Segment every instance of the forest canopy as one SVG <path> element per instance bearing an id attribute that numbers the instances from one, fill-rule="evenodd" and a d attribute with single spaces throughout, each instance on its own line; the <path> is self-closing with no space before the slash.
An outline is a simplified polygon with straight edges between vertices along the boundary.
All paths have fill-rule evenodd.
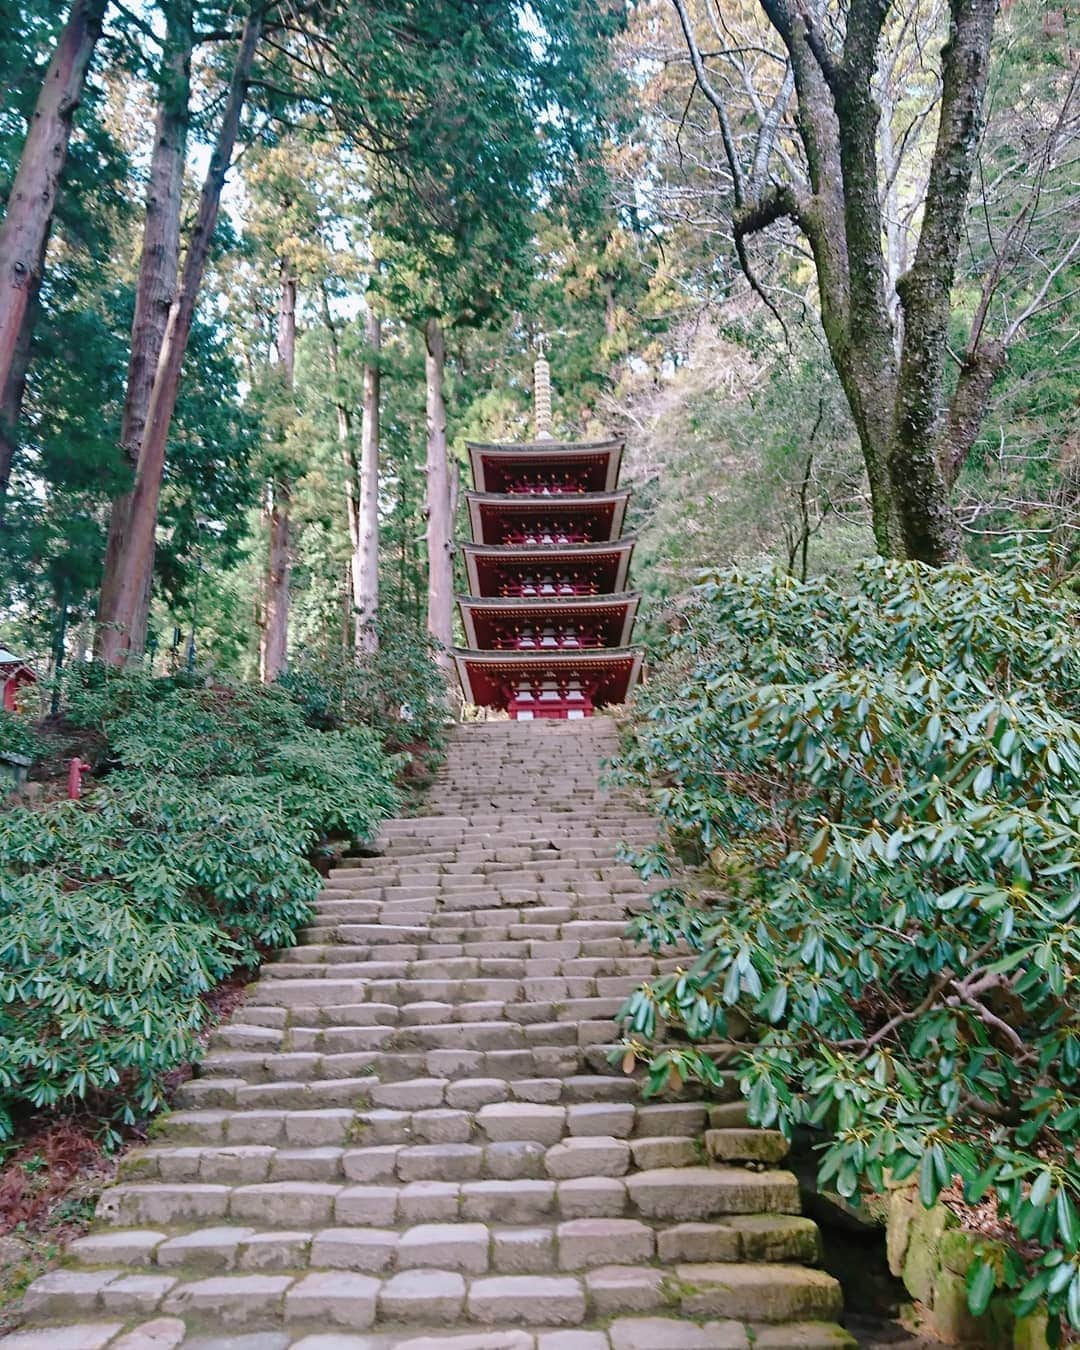
<path id="1" fill-rule="evenodd" d="M 380 613 L 450 643 L 463 440 L 525 433 L 536 341 L 548 339 L 561 433 L 625 435 L 638 491 L 639 583 L 655 596 L 676 594 L 697 568 L 762 554 L 797 571 L 842 571 L 873 551 L 932 562 L 987 557 L 995 539 L 1017 532 L 1076 547 L 1077 68 L 1068 15 L 1039 5 L 925 0 L 823 7 L 815 18 L 784 0 L 454 4 L 87 2 L 4 5 L 0 147 L 2 622 L 5 642 L 44 663 L 87 657 L 183 664 L 190 646 L 224 672 L 273 679 L 301 649 L 369 650 Z"/>

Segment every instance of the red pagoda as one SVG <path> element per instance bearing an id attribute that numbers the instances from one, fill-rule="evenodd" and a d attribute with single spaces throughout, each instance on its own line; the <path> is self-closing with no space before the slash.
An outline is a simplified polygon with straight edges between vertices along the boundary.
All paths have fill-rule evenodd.
<path id="1" fill-rule="evenodd" d="M 630 491 L 617 487 L 623 445 L 619 442 L 559 443 L 550 434 L 550 391 L 548 363 L 541 357 L 536 366 L 536 440 L 526 443 L 468 445 L 474 488 L 467 494 L 472 540 L 463 546 L 469 593 L 458 598 L 468 646 L 453 653 L 466 702 L 507 711 L 515 720 L 585 718 L 597 707 L 624 702 L 640 673 L 641 652 L 629 645 L 640 596 L 626 588 L 633 539 L 621 534 Z"/>

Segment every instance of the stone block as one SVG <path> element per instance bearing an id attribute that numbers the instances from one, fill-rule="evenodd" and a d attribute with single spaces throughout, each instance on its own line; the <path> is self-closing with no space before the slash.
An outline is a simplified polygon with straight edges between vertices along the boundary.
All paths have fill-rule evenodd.
<path id="1" fill-rule="evenodd" d="M 336 1224 L 363 1225 L 385 1227 L 394 1223 L 397 1217 L 399 1190 L 392 1186 L 356 1185 L 340 1189 L 335 1197 L 333 1207 L 333 1217 Z"/>
<path id="2" fill-rule="evenodd" d="M 701 1326 L 688 1322 L 664 1317 L 620 1318 L 611 1323 L 609 1329 L 611 1350 L 680 1350 L 749 1350 L 750 1344 L 745 1329 L 738 1322 L 712 1323 Z"/>
<path id="3" fill-rule="evenodd" d="M 286 1140 L 292 1145 L 311 1147 L 340 1145 L 344 1143 L 356 1113 L 348 1108 L 325 1108 L 323 1109 L 289 1112 L 284 1115 L 284 1131 Z"/>
<path id="4" fill-rule="evenodd" d="M 296 1224 L 313 1226 L 328 1222 L 334 1209 L 334 1203 L 342 1189 L 340 1185 L 329 1183 L 290 1181 L 282 1181 L 235 1188 L 231 1196 L 229 1211 L 231 1218 L 253 1222 L 262 1226 L 279 1225 L 292 1228 Z"/>
<path id="5" fill-rule="evenodd" d="M 399 1235 L 393 1230 L 377 1228 L 351 1228 L 327 1228 L 315 1233 L 312 1241 L 310 1261 L 313 1267 L 326 1267 L 377 1274 L 389 1270 L 393 1263 Z"/>
<path id="6" fill-rule="evenodd" d="M 575 1136 L 610 1136 L 624 1139 L 633 1131 L 635 1119 L 635 1107 L 629 1103 L 589 1102 L 570 1105 L 566 1112 L 568 1134 Z"/>
<path id="7" fill-rule="evenodd" d="M 492 1229 L 492 1265 L 498 1273 L 510 1274 L 544 1272 L 555 1268 L 555 1235 L 551 1228 L 539 1227 Z"/>
<path id="8" fill-rule="evenodd" d="M 310 1231 L 285 1231 L 259 1232 L 241 1243 L 238 1258 L 239 1268 L 246 1270 L 289 1270 L 306 1266 L 313 1235 Z"/>
<path id="9" fill-rule="evenodd" d="M 219 1270 L 229 1270 L 235 1265 L 240 1242 L 254 1234 L 255 1229 L 242 1227 L 214 1227 L 179 1235 L 162 1243 L 156 1250 L 156 1263 L 162 1267 L 176 1267 L 181 1266 Z"/>
<path id="10" fill-rule="evenodd" d="M 484 1164 L 487 1175 L 493 1179 L 539 1178 L 544 1176 L 545 1146 L 537 1141 L 522 1140 L 518 1141 L 506 1141 L 489 1144 L 484 1151 Z"/>
<path id="11" fill-rule="evenodd" d="M 679 1221 L 706 1219 L 722 1214 L 774 1212 L 795 1214 L 799 1212 L 800 1203 L 796 1179 L 791 1173 L 783 1171 L 752 1172 L 744 1169 L 695 1167 L 691 1168 L 660 1168 L 629 1175 L 625 1182 L 633 1205 L 646 1217 Z"/>
<path id="12" fill-rule="evenodd" d="M 366 1275 L 349 1272 L 314 1272 L 294 1283 L 285 1295 L 284 1313 L 287 1321 L 317 1320 L 324 1323 L 364 1330 L 373 1325 L 376 1314 L 376 1303 L 380 1282 Z"/>
<path id="13" fill-rule="evenodd" d="M 349 1180 L 362 1183 L 383 1183 L 392 1182 L 396 1177 L 396 1159 L 402 1147 L 399 1143 L 345 1150 L 341 1156 L 341 1163 L 344 1174 Z"/>
<path id="14" fill-rule="evenodd" d="M 772 1164 L 782 1161 L 789 1151 L 788 1142 L 779 1131 L 755 1128 L 711 1128 L 705 1132 L 705 1146 L 710 1156 L 719 1161 L 751 1161 Z"/>
<path id="15" fill-rule="evenodd" d="M 3 1337 L 4 1350 L 102 1350 L 123 1328 L 123 1321 L 104 1322 L 96 1321 L 61 1327 L 52 1327 L 20 1330 Z"/>
<path id="16" fill-rule="evenodd" d="M 474 1280 L 469 1289 L 467 1309 L 470 1320 L 485 1323 L 520 1323 L 553 1327 L 577 1324 L 584 1320 L 586 1309 L 585 1293 L 580 1281 L 567 1277 L 535 1276 L 496 1276 Z"/>
<path id="17" fill-rule="evenodd" d="M 419 1268 L 399 1273 L 383 1284 L 379 1297 L 379 1312 L 381 1317 L 392 1321 L 439 1322 L 453 1322 L 459 1318 L 465 1299 L 466 1288 L 464 1279 L 458 1273 L 441 1270 Z"/>
<path id="18" fill-rule="evenodd" d="M 489 1231 L 483 1224 L 451 1223 L 418 1225 L 401 1234 L 397 1247 L 397 1262 L 400 1269 L 424 1267 L 474 1274 L 485 1274 L 489 1267 Z"/>
<path id="19" fill-rule="evenodd" d="M 107 1311 L 128 1314 L 145 1314 L 155 1311 L 167 1293 L 177 1282 L 174 1277 L 145 1273 L 129 1275 L 111 1282 L 101 1293 L 101 1300 Z"/>
<path id="20" fill-rule="evenodd" d="M 650 1312 L 665 1303 L 663 1288 L 664 1272 L 650 1267 L 612 1265 L 597 1268 L 586 1273 L 585 1282 L 591 1315 L 602 1317 L 621 1312 Z"/>
<path id="21" fill-rule="evenodd" d="M 154 1230 L 123 1230 L 116 1232 L 103 1232 L 76 1239 L 69 1246 L 69 1252 L 85 1265 L 107 1265 L 114 1263 L 125 1266 L 142 1266 L 152 1264 L 156 1248 L 165 1240 L 167 1235 L 163 1232 Z"/>
<path id="22" fill-rule="evenodd" d="M 207 1315 L 227 1324 L 242 1324 L 251 1320 L 271 1317 L 277 1314 L 286 1291 L 293 1282 L 289 1276 L 252 1274 L 215 1277 L 177 1286 L 167 1297 L 162 1308 L 165 1312 L 183 1315 L 190 1313 Z"/>
<path id="23" fill-rule="evenodd" d="M 577 1270 L 600 1266 L 619 1265 L 650 1261 L 655 1253 L 655 1235 L 650 1227 L 634 1219 L 602 1218 L 569 1220 L 560 1224 L 557 1229 L 558 1265 L 561 1270 Z"/>
<path id="24" fill-rule="evenodd" d="M 398 1213 L 399 1221 L 404 1224 L 414 1224 L 452 1221 L 459 1216 L 461 1185 L 455 1182 L 429 1181 L 418 1181 L 406 1184 L 399 1192 Z"/>
<path id="25" fill-rule="evenodd" d="M 687 1222 L 660 1229 L 657 1234 L 658 1255 L 664 1263 L 695 1262 L 711 1263 L 735 1261 L 742 1255 L 740 1235 L 737 1230 L 725 1224 L 698 1222 Z"/>
<path id="26" fill-rule="evenodd" d="M 571 1137 L 550 1148 L 545 1156 L 545 1167 L 548 1175 L 560 1180 L 584 1177 L 620 1177 L 628 1171 L 631 1156 L 630 1147 L 626 1141 L 608 1136 Z"/>
<path id="27" fill-rule="evenodd" d="M 44 1312 L 53 1317 L 84 1313 L 97 1305 L 105 1288 L 125 1273 L 119 1270 L 81 1271 L 59 1269 L 51 1271 L 35 1279 L 26 1290 L 23 1297 L 23 1310 L 28 1313 Z"/>
<path id="28" fill-rule="evenodd" d="M 181 1345 L 186 1335 L 185 1325 L 180 1319 L 169 1317 L 161 1317 L 141 1324 L 112 1343 L 112 1350 L 174 1350 Z"/>
<path id="29" fill-rule="evenodd" d="M 758 1321 L 771 1323 L 804 1320 L 833 1321 L 842 1311 L 842 1299 L 838 1283 L 824 1272 L 800 1267 L 771 1264 L 732 1263 L 711 1265 L 701 1264 L 676 1266 L 675 1273 L 680 1284 L 680 1304 L 683 1314 Z"/>
<path id="30" fill-rule="evenodd" d="M 565 1219 L 617 1217 L 625 1212 L 627 1200 L 626 1182 L 621 1178 L 585 1177 L 558 1182 L 558 1210 Z"/>
<path id="31" fill-rule="evenodd" d="M 480 1107 L 475 1122 L 491 1142 L 515 1140 L 533 1140 L 549 1145 L 557 1143 L 563 1136 L 566 1113 L 564 1107 L 528 1102 L 501 1102 Z"/>
<path id="32" fill-rule="evenodd" d="M 516 1180 L 512 1181 L 483 1180 L 464 1183 L 461 1188 L 461 1213 L 463 1218 L 476 1221 L 516 1224 L 530 1224 L 553 1213 L 557 1188 L 554 1182 L 546 1180 Z"/>

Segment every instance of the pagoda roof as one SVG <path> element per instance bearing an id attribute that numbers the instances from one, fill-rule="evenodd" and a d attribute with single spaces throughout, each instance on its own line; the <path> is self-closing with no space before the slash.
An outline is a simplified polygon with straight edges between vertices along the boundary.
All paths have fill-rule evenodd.
<path id="1" fill-rule="evenodd" d="M 470 593 L 479 596 L 491 593 L 483 583 L 480 576 L 508 567 L 524 565 L 547 568 L 579 568 L 583 565 L 607 573 L 598 589 L 601 594 L 624 592 L 631 556 L 636 540 L 632 534 L 609 542 L 579 545 L 548 546 L 494 545 L 466 541 L 462 546 Z"/>
<path id="2" fill-rule="evenodd" d="M 597 530 L 604 532 L 598 542 L 617 539 L 621 533 L 627 505 L 631 494 L 629 487 L 609 492 L 590 492 L 551 494 L 491 493 L 470 490 L 465 493 L 469 508 L 471 528 L 474 540 L 482 543 L 491 532 L 487 527 L 501 528 L 500 523 L 520 517 L 527 521 L 529 517 L 556 521 L 590 518 Z"/>
<path id="3" fill-rule="evenodd" d="M 610 645 L 614 647 L 625 647 L 629 641 L 641 595 L 637 592 L 621 592 L 592 596 L 519 597 L 499 597 L 459 596 L 458 601 L 468 642 L 472 648 L 483 648 L 486 644 L 478 639 L 477 620 L 504 618 L 508 620 L 539 619 L 550 616 L 557 620 L 594 617 L 614 628 L 619 636 Z"/>
<path id="4" fill-rule="evenodd" d="M 476 705 L 505 708 L 507 703 L 507 689 L 526 676 L 544 679 L 570 674 L 595 687 L 591 694 L 593 704 L 599 706 L 624 702 L 639 677 L 643 651 L 639 648 L 609 648 L 605 649 L 550 651 L 484 651 L 456 648 L 453 655 L 466 701 Z"/>
<path id="5" fill-rule="evenodd" d="M 515 466 L 538 468 L 546 464 L 564 469 L 580 466 L 589 471 L 590 486 L 595 490 L 613 490 L 617 484 L 624 444 L 620 439 L 590 442 L 564 442 L 549 440 L 515 443 L 491 443 L 469 442 L 467 446 L 475 488 L 480 491 L 502 490 L 509 472 Z"/>

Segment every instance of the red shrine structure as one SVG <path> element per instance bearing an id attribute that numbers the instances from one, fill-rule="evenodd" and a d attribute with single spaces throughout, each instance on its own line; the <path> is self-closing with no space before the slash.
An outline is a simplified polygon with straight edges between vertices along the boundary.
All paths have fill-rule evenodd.
<path id="1" fill-rule="evenodd" d="M 623 446 L 617 441 L 571 443 L 555 441 L 550 434 L 550 390 L 548 364 L 542 357 L 536 368 L 537 435 L 535 442 L 468 445 L 474 488 L 467 495 L 472 540 L 463 546 L 469 593 L 458 599 L 468 646 L 453 653 L 466 702 L 507 711 L 516 720 L 585 718 L 597 707 L 624 702 L 640 673 L 641 651 L 629 645 L 640 596 L 626 588 L 634 540 L 621 534 L 630 491 L 617 487 Z"/>

